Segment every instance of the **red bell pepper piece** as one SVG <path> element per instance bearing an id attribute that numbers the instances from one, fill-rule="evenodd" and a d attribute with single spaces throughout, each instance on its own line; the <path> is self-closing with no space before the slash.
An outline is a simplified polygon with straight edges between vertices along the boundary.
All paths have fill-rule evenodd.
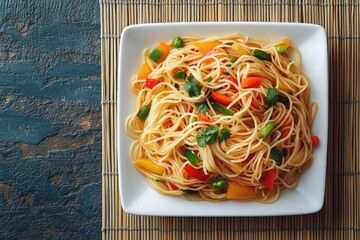
<path id="1" fill-rule="evenodd" d="M 151 89 L 156 86 L 159 82 L 157 79 L 153 79 L 147 78 L 146 77 L 145 84 L 146 87 Z"/>
<path id="2" fill-rule="evenodd" d="M 172 190 L 177 190 L 180 188 L 174 184 L 175 183 L 169 182 L 168 182 Z"/>
<path id="3" fill-rule="evenodd" d="M 244 78 L 246 79 L 242 79 L 241 84 L 242 88 L 257 88 L 261 85 L 262 79 L 259 77 L 255 77 L 251 76 L 249 77 Z"/>
<path id="4" fill-rule="evenodd" d="M 252 99 L 250 104 L 253 108 L 258 110 L 259 108 L 258 104 L 257 103 L 254 99 Z"/>
<path id="5" fill-rule="evenodd" d="M 210 176 L 205 174 L 202 170 L 194 168 L 191 164 L 187 164 L 184 168 L 187 174 L 194 178 L 199 180 L 205 182 L 209 179 Z"/>
<path id="6" fill-rule="evenodd" d="M 318 136 L 312 136 L 311 138 L 313 145 L 317 145 L 320 144 L 320 140 Z"/>
<path id="7" fill-rule="evenodd" d="M 232 103 L 234 99 L 225 95 L 215 92 L 213 92 L 211 93 L 212 99 L 213 99 L 219 103 L 227 106 Z"/>
<path id="8" fill-rule="evenodd" d="M 210 118 L 206 116 L 208 115 L 204 114 L 200 113 L 202 112 L 198 112 L 197 116 L 198 114 L 198 121 L 210 122 Z"/>
<path id="9" fill-rule="evenodd" d="M 249 154 L 249 155 L 242 163 L 246 164 L 246 163 L 250 162 L 254 157 L 255 155 L 256 154 L 253 153 Z"/>
<path id="10" fill-rule="evenodd" d="M 281 135 L 281 139 L 282 139 L 288 136 L 290 132 L 290 128 L 284 128 L 286 129 L 282 130 Z"/>
<path id="11" fill-rule="evenodd" d="M 266 187 L 268 190 L 272 190 L 274 186 L 275 179 L 277 178 L 277 173 L 275 169 L 276 168 L 274 168 L 269 170 L 264 174 L 266 174 L 265 177 L 265 181 L 264 183 Z"/>
<path id="12" fill-rule="evenodd" d="M 237 87 L 238 86 L 238 82 L 236 78 L 231 76 L 230 76 L 228 77 L 227 78 L 227 79 L 234 83 Z M 231 86 L 230 88 L 233 90 L 236 90 L 236 87 L 232 85 Z"/>

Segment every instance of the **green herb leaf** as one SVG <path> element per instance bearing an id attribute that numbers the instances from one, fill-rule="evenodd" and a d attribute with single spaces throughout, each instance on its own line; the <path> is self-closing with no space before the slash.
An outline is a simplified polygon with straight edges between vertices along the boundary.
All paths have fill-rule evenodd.
<path id="1" fill-rule="evenodd" d="M 201 88 L 197 83 L 196 79 L 192 76 L 189 76 L 183 86 L 184 90 L 192 97 L 195 96 L 199 96 L 201 92 Z"/>
<path id="2" fill-rule="evenodd" d="M 185 79 L 186 75 L 184 71 L 179 70 L 174 74 L 174 78 L 177 79 Z"/>
<path id="3" fill-rule="evenodd" d="M 287 97 L 280 95 L 278 99 L 278 101 L 284 104 L 286 108 L 287 107 L 290 105 L 289 99 Z"/>
<path id="4" fill-rule="evenodd" d="M 197 142 L 200 147 L 205 147 L 206 144 L 208 144 L 210 145 L 215 143 L 218 135 L 219 129 L 219 127 L 215 125 L 212 125 L 207 128 L 208 129 L 203 129 L 203 130 L 201 134 L 197 136 Z"/>
<path id="5" fill-rule="evenodd" d="M 265 98 L 265 101 L 267 105 L 271 107 L 271 106 L 275 105 L 277 101 L 279 98 L 279 94 L 277 89 L 275 88 L 268 88 L 267 95 Z"/>
<path id="6" fill-rule="evenodd" d="M 275 161 L 277 165 L 282 165 L 283 158 L 283 154 L 282 151 L 281 151 L 278 149 L 274 147 L 275 148 L 272 148 L 270 152 L 271 158 Z"/>
<path id="7" fill-rule="evenodd" d="M 190 194 L 196 194 L 199 192 L 196 190 L 184 189 L 180 189 L 185 193 Z"/>
<path id="8" fill-rule="evenodd" d="M 231 134 L 230 130 L 227 128 L 223 128 L 219 130 L 219 134 L 218 141 L 219 142 L 225 141 L 230 138 Z"/>
<path id="9" fill-rule="evenodd" d="M 203 114 L 205 114 L 210 109 L 206 101 L 198 103 L 195 103 L 195 105 L 196 109 Z"/>

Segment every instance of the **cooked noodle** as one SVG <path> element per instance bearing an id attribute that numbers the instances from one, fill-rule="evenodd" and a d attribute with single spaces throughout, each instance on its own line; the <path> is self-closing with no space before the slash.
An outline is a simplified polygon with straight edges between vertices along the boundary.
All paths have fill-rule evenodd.
<path id="1" fill-rule="evenodd" d="M 153 88 L 145 87 L 145 79 L 135 75 L 131 83 L 131 89 L 137 97 L 134 111 L 126 121 L 126 132 L 134 140 L 130 150 L 130 156 L 133 163 L 145 176 L 151 187 L 162 194 L 173 195 L 182 195 L 193 198 L 215 201 L 228 199 L 226 187 L 221 190 L 212 186 L 213 180 L 224 179 L 228 182 L 235 182 L 254 190 L 256 202 L 273 202 L 278 198 L 282 189 L 295 187 L 301 175 L 312 164 L 312 153 L 311 126 L 317 111 L 317 104 L 310 102 L 310 88 L 308 79 L 302 72 L 300 64 L 301 58 L 299 50 L 291 43 L 287 48 L 287 53 L 282 55 L 278 53 L 276 46 L 288 44 L 288 40 L 284 39 L 268 45 L 263 42 L 251 40 L 242 35 L 234 34 L 225 36 L 203 39 L 183 36 L 184 44 L 181 48 L 172 48 L 165 60 L 158 64 L 149 59 L 149 50 L 144 51 L 144 61 L 152 70 L 147 78 L 157 79 L 158 83 Z M 220 141 L 200 147 L 197 140 L 204 130 L 213 125 L 230 130 L 231 136 L 226 140 Z M 232 116 L 225 115 L 214 108 L 211 102 L 212 91 L 233 98 L 234 101 L 226 107 L 236 113 Z M 184 154 L 186 149 L 196 154 L 199 160 L 194 168 L 202 171 L 209 177 L 205 182 L 189 175 L 185 168 L 190 162 Z M 269 88 L 276 88 L 282 98 L 288 99 L 288 104 L 278 101 L 271 108 L 265 101 Z M 191 96 L 184 88 L 184 84 L 189 76 L 193 76 L 201 89 L 200 96 Z M 134 163 L 140 159 L 148 159 L 164 169 L 160 175 Z M 240 82 L 250 76 L 261 77 L 261 85 L 257 87 L 243 88 Z M 197 120 L 199 110 L 194 103 L 206 102 L 209 109 L 204 115 L 210 122 Z M 220 43 L 209 51 L 202 51 L 192 43 L 217 41 Z M 275 168 L 276 176 L 272 190 L 265 185 L 266 173 Z M 271 55 L 271 61 L 261 60 L 251 54 L 254 49 L 259 49 Z M 283 155 L 281 163 L 276 163 L 270 153 L 273 148 L 279 149 Z M 259 134 L 268 123 L 274 123 L 274 128 L 268 136 L 262 138 Z M 144 121 L 137 115 L 143 106 L 150 106 L 150 112 Z M 179 70 L 185 72 L 187 77 L 175 79 L 173 74 Z M 247 54 L 234 50 L 234 43 L 241 47 Z M 236 62 L 229 61 L 229 57 L 236 57 Z M 237 82 L 228 79 L 231 75 Z M 188 189 L 197 194 L 188 194 Z"/>

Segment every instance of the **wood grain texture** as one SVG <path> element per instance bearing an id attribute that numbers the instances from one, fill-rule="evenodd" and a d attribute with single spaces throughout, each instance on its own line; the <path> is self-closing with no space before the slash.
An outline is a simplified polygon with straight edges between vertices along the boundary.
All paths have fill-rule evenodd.
<path id="1" fill-rule="evenodd" d="M 34 1 L 18 0 L 1 0 L 0 5 L 0 239 L 99 239 L 101 235 L 101 129 L 100 38 L 99 2 L 95 0 Z"/>

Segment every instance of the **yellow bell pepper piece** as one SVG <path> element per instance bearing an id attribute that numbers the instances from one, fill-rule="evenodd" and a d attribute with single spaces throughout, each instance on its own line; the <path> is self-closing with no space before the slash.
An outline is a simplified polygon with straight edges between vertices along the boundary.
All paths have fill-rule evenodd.
<path id="1" fill-rule="evenodd" d="M 134 163 L 136 167 L 155 174 L 162 175 L 162 174 L 165 170 L 166 169 L 162 166 L 161 166 L 147 158 L 140 158 L 142 159 L 137 159 Z"/>
<path id="2" fill-rule="evenodd" d="M 240 173 L 244 171 L 243 163 L 239 162 L 241 163 L 236 163 L 232 164 L 233 169 L 234 169 L 238 172 Z"/>
<path id="3" fill-rule="evenodd" d="M 193 42 L 192 44 L 200 49 L 199 50 L 199 51 L 204 52 L 214 49 L 217 45 L 218 45 L 222 42 L 216 40 L 216 41 L 199 42 Z"/>
<path id="4" fill-rule="evenodd" d="M 240 56 L 245 55 L 249 55 L 250 53 L 250 51 L 242 47 L 241 47 L 239 43 L 233 43 L 232 47 L 234 51 L 236 51 Z"/>
<path id="5" fill-rule="evenodd" d="M 254 199 L 256 196 L 255 188 L 253 187 L 245 186 L 237 182 L 233 181 L 229 181 L 227 185 L 227 198 L 230 199 L 235 199 L 239 200 L 248 199 Z"/>
<path id="6" fill-rule="evenodd" d="M 162 55 L 159 61 L 157 62 L 161 62 L 164 61 L 169 54 L 169 53 L 171 49 L 172 48 L 168 45 L 162 42 L 160 42 L 157 47 L 163 54 Z"/>
<path id="7" fill-rule="evenodd" d="M 151 72 L 151 70 L 150 66 L 146 63 L 144 63 L 143 65 L 142 63 L 142 67 L 138 73 L 138 78 L 143 79 L 147 78 Z"/>

